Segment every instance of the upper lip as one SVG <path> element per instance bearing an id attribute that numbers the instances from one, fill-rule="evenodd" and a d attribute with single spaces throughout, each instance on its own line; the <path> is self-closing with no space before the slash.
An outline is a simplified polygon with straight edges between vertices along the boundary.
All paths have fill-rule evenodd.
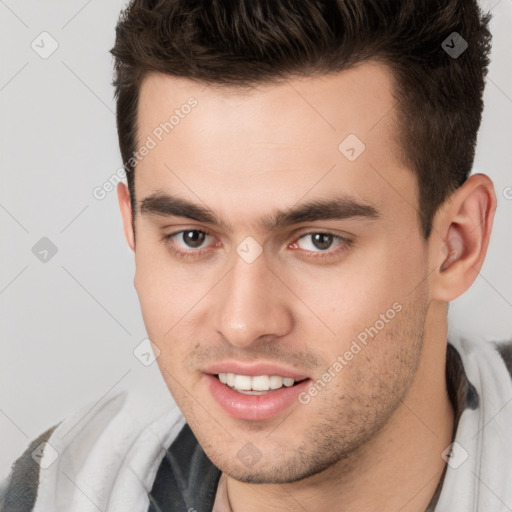
<path id="1" fill-rule="evenodd" d="M 221 373 L 230 373 L 251 376 L 260 376 L 262 375 L 288 377 L 298 381 L 308 378 L 308 376 L 297 372 L 297 371 L 283 367 L 274 363 L 258 362 L 260 363 L 253 363 L 237 361 L 226 361 L 216 363 L 203 370 L 206 373 L 214 375 Z"/>

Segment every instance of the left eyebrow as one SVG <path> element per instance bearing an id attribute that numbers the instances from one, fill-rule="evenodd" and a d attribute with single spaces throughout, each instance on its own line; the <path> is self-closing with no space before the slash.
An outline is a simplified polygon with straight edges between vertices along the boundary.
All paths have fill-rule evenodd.
<path id="1" fill-rule="evenodd" d="M 354 219 L 369 220 L 374 220 L 379 218 L 381 214 L 375 206 L 369 203 L 362 202 L 353 197 L 346 194 L 339 194 L 326 198 L 318 199 L 295 206 L 287 210 L 277 210 L 273 214 L 262 217 L 256 221 L 256 226 L 270 231 L 300 223 L 317 221 Z M 231 232 L 232 228 L 228 223 L 206 206 L 192 202 L 187 199 L 159 192 L 155 192 L 143 199 L 140 203 L 140 214 L 164 216 L 172 216 L 188 218 L 203 223 L 215 226 Z"/>

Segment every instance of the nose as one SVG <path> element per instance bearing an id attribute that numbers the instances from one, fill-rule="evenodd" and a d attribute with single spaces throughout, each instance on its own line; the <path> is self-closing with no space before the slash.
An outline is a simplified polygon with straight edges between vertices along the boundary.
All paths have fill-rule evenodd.
<path id="1" fill-rule="evenodd" d="M 254 341 L 263 336 L 283 336 L 291 331 L 293 324 L 293 318 L 291 310 L 290 293 L 272 269 L 269 268 L 263 255 L 251 263 L 248 263 L 236 255 L 232 269 L 222 281 L 221 296 L 217 304 L 216 315 L 217 328 L 221 335 L 231 344 L 241 348 L 250 346 Z"/>

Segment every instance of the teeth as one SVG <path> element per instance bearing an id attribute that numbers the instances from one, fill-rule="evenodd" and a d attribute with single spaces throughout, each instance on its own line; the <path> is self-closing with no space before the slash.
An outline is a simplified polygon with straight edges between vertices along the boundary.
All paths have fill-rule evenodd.
<path id="1" fill-rule="evenodd" d="M 283 386 L 284 383 L 282 378 L 277 376 L 271 376 L 269 380 L 269 385 L 271 389 L 278 389 Z"/>
<path id="2" fill-rule="evenodd" d="M 251 390 L 252 378 L 249 376 L 239 375 L 235 375 L 234 379 L 234 383 L 233 387 L 237 389 L 244 390 Z"/>
<path id="3" fill-rule="evenodd" d="M 266 391 L 279 389 L 284 386 L 287 387 L 291 387 L 295 383 L 294 379 L 285 377 L 264 375 L 251 377 L 246 375 L 241 375 L 230 373 L 219 373 L 218 376 L 219 380 L 224 384 L 241 391 Z"/>
<path id="4" fill-rule="evenodd" d="M 261 376 L 256 376 L 251 378 L 251 386 L 252 390 L 259 391 L 266 391 L 270 389 L 270 377 L 265 375 Z"/>

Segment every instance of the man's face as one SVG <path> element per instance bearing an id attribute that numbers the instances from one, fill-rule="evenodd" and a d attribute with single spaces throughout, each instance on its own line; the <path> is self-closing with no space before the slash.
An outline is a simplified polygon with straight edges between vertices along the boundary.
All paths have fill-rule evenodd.
<path id="1" fill-rule="evenodd" d="M 149 338 L 161 350 L 157 362 L 173 397 L 208 456 L 221 470 L 242 481 L 284 483 L 320 472 L 375 437 L 398 415 L 420 363 L 425 320 L 429 303 L 426 252 L 417 217 L 418 194 L 415 176 L 400 160 L 390 79 L 385 67 L 366 62 L 355 69 L 328 76 L 303 79 L 247 90 L 213 88 L 182 79 L 151 74 L 140 91 L 138 145 L 151 147 L 136 169 L 136 285 Z M 235 391 L 216 376 L 230 373 L 246 376 L 233 378 L 235 387 L 282 387 L 265 391 Z M 330 217 L 325 206 L 292 216 L 286 214 L 306 204 L 333 201 Z M 210 212 L 210 219 L 182 210 L 184 200 Z M 273 378 L 289 376 L 300 382 L 288 388 L 290 381 Z M 182 201 L 169 201 L 166 195 Z"/>

